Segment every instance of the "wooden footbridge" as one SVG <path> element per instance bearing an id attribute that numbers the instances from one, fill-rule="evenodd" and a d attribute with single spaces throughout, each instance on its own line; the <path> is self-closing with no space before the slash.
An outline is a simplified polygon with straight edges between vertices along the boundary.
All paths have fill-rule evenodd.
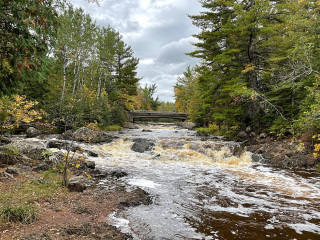
<path id="1" fill-rule="evenodd" d="M 180 120 L 180 121 L 184 121 L 188 119 L 188 114 L 186 113 L 167 112 L 166 112 L 148 111 L 130 111 L 129 114 L 129 121 L 134 123 L 135 119 L 158 119 L 162 118 Z"/>

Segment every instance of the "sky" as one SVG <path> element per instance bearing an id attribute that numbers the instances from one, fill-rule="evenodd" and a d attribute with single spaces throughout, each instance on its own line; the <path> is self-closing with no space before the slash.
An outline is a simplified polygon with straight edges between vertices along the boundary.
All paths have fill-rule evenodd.
<path id="1" fill-rule="evenodd" d="M 71 0 L 74 6 L 83 8 L 100 26 L 110 26 L 119 31 L 126 43 L 131 46 L 134 52 L 134 56 L 140 59 L 138 70 L 138 77 L 141 77 L 140 85 L 151 84 L 155 84 L 158 86 L 156 94 L 161 101 L 174 101 L 173 85 L 174 87 L 177 77 L 183 74 L 188 65 L 193 66 L 199 61 L 184 54 L 193 51 L 194 47 L 192 43 L 196 42 L 196 38 L 191 36 L 201 31 L 191 23 L 192 22 L 187 15 L 197 15 L 201 10 L 201 6 L 198 0 L 100 0 L 100 6 L 83 0 Z"/>

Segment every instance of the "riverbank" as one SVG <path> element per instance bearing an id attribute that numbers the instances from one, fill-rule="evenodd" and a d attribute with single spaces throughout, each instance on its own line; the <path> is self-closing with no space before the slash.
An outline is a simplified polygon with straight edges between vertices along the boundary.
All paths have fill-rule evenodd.
<path id="1" fill-rule="evenodd" d="M 105 143 L 114 140 L 112 133 L 93 132 L 87 129 L 81 129 L 76 132 L 65 135 L 41 135 L 34 138 L 26 138 L 26 136 L 12 136 L 1 139 L 0 166 L 0 218 L 0 240 L 23 239 L 23 240 L 48 239 L 113 239 L 117 240 L 132 239 L 130 235 L 123 233 L 114 226 L 109 225 L 109 215 L 114 212 L 142 204 L 150 204 L 152 200 L 148 193 L 137 187 L 129 191 L 124 187 L 113 187 L 114 183 L 128 174 L 117 169 L 103 170 L 97 169 L 94 162 L 88 160 L 87 156 L 98 157 L 98 154 L 81 147 L 89 144 L 81 144 L 88 141 Z M 62 187 L 61 165 L 68 151 L 70 156 L 69 169 L 69 188 Z M 72 136 L 79 141 L 62 140 Z M 104 182 L 103 186 L 99 185 L 100 180 Z"/>
<path id="2" fill-rule="evenodd" d="M 242 131 L 237 137 L 232 138 L 228 138 L 227 141 L 235 141 L 239 143 L 239 147 L 237 154 L 241 153 L 243 151 L 248 151 L 253 153 L 252 157 L 252 161 L 273 166 L 287 168 L 320 169 L 320 160 L 319 156 L 315 157 L 315 153 L 313 145 L 311 142 L 306 140 L 308 138 L 295 139 L 291 137 L 283 139 L 278 139 L 272 136 L 262 133 L 259 134 L 252 132 L 245 133 L 247 132 Z M 218 139 L 216 136 L 208 134 L 204 134 L 198 131 L 198 135 L 204 139 L 202 140 Z M 219 137 L 220 139 L 224 139 L 224 137 Z"/>
<path id="3" fill-rule="evenodd" d="M 31 194 L 28 196 L 24 195 L 24 201 L 38 209 L 38 212 L 35 220 L 27 224 L 15 221 L 5 222 L 4 219 L 0 222 L 0 240 L 23 239 L 23 240 L 52 239 L 113 239 L 117 240 L 132 239 L 129 235 L 122 233 L 115 227 L 108 224 L 108 216 L 113 212 L 119 211 L 130 206 L 136 206 L 142 204 L 151 204 L 151 197 L 144 191 L 138 188 L 128 193 L 125 188 L 117 188 L 110 192 L 97 185 L 90 187 L 82 192 L 72 192 L 60 187 L 55 188 L 55 192 L 35 198 L 35 192 L 30 192 L 30 185 L 37 184 L 41 184 L 44 178 L 42 174 L 34 172 L 28 172 L 30 173 L 17 176 L 12 179 L 5 181 L 0 181 L 0 189 L 3 197 L 14 189 L 18 187 L 20 191 Z M 118 175 L 114 174 L 114 177 L 110 176 L 108 180 L 112 181 L 111 177 L 116 179 Z M 0 174 L 6 170 L 2 168 Z M 10 204 L 16 201 L 12 199 Z M 42 189 L 46 188 L 42 185 Z M 91 182 L 88 179 L 87 183 Z"/>

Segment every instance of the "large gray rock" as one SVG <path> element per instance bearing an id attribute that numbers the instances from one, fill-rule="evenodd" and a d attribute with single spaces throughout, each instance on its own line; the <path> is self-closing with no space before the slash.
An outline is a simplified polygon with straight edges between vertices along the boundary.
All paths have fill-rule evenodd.
<path id="1" fill-rule="evenodd" d="M 48 148 L 52 148 L 63 149 L 65 145 L 65 142 L 60 140 L 50 140 L 47 145 Z"/>
<path id="2" fill-rule="evenodd" d="M 113 141 L 114 137 L 106 134 L 106 133 L 98 131 L 94 131 L 88 128 L 84 127 L 83 127 L 81 128 L 80 128 L 72 134 L 72 139 L 69 140 L 71 140 L 80 141 L 78 142 L 83 142 L 96 143 L 105 142 L 109 143 L 109 142 Z"/>
<path id="3" fill-rule="evenodd" d="M 21 169 L 12 167 L 8 167 L 6 170 L 7 173 L 14 175 L 20 175 L 21 173 Z"/>
<path id="4" fill-rule="evenodd" d="M 82 192 L 86 189 L 91 185 L 89 179 L 86 178 L 82 176 L 80 177 L 75 177 L 69 180 L 68 189 L 72 192 Z"/>
<path id="5" fill-rule="evenodd" d="M 247 132 L 245 133 L 250 133 L 252 130 L 253 129 L 249 126 L 248 126 L 245 131 Z"/>
<path id="6" fill-rule="evenodd" d="M 27 139 L 22 140 L 14 141 L 13 142 L 7 145 L 3 146 L 0 147 L 0 151 L 4 153 L 9 152 L 14 150 L 14 154 L 10 154 L 16 156 L 20 155 L 21 156 L 20 161 L 28 165 L 32 165 L 36 163 L 36 161 L 45 159 L 51 154 L 51 150 L 47 149 L 44 143 Z"/>
<path id="7" fill-rule="evenodd" d="M 241 131 L 238 133 L 238 137 L 241 138 L 246 138 L 248 135 L 245 131 Z"/>
<path id="8" fill-rule="evenodd" d="M 33 127 L 29 127 L 26 132 L 27 137 L 30 138 L 36 137 L 40 135 L 41 133 L 39 130 Z"/>
<path id="9" fill-rule="evenodd" d="M 259 136 L 259 138 L 264 139 L 262 138 L 267 138 L 268 135 L 265 133 L 261 133 Z"/>
<path id="10" fill-rule="evenodd" d="M 0 146 L 3 145 L 5 145 L 11 143 L 11 140 L 8 138 L 4 136 L 1 136 L 0 134 Z"/>
<path id="11" fill-rule="evenodd" d="M 133 129 L 138 129 L 139 127 L 134 123 L 129 122 L 125 122 L 123 126 L 124 128 Z"/>
<path id="12" fill-rule="evenodd" d="M 196 125 L 192 122 L 183 122 L 179 123 L 179 125 L 181 128 L 190 129 L 194 129 Z"/>
<path id="13" fill-rule="evenodd" d="M 96 166 L 94 161 L 86 161 L 85 164 L 87 167 L 87 168 L 91 169 L 95 169 L 95 165 Z"/>
<path id="14" fill-rule="evenodd" d="M 154 141 L 148 139 L 138 138 L 137 139 L 133 139 L 134 144 L 133 145 L 131 149 L 132 150 L 136 152 L 138 152 L 142 153 L 146 151 L 150 151 L 154 148 L 155 144 Z"/>
<path id="15" fill-rule="evenodd" d="M 252 161 L 255 162 L 262 162 L 264 159 L 262 155 L 260 154 L 252 154 Z"/>

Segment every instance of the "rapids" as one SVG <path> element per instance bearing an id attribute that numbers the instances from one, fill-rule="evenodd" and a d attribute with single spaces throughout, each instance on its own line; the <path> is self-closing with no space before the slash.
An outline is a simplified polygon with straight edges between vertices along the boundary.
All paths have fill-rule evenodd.
<path id="1" fill-rule="evenodd" d="M 239 239 L 303 239 L 320 239 L 320 174 L 312 170 L 300 170 L 283 169 L 251 162 L 251 152 L 237 153 L 238 143 L 232 142 L 226 142 L 220 139 L 202 140 L 193 131 L 182 129 L 170 124 L 160 125 L 140 125 L 140 129 L 125 130 L 119 134 L 119 138 L 108 144 L 94 145 L 90 147 L 99 154 L 99 158 L 92 158 L 101 169 L 118 168 L 128 173 L 127 177 L 122 178 L 114 184 L 120 185 L 130 191 L 135 187 L 139 187 L 145 190 L 153 196 L 153 204 L 134 207 L 109 215 L 110 222 L 125 232 L 132 234 L 135 239 Z M 155 149 L 150 152 L 139 153 L 131 150 L 134 138 L 145 138 L 155 141 Z M 113 191 L 106 180 L 101 180 L 100 184 Z M 141 131 L 147 129 L 153 132 Z"/>

